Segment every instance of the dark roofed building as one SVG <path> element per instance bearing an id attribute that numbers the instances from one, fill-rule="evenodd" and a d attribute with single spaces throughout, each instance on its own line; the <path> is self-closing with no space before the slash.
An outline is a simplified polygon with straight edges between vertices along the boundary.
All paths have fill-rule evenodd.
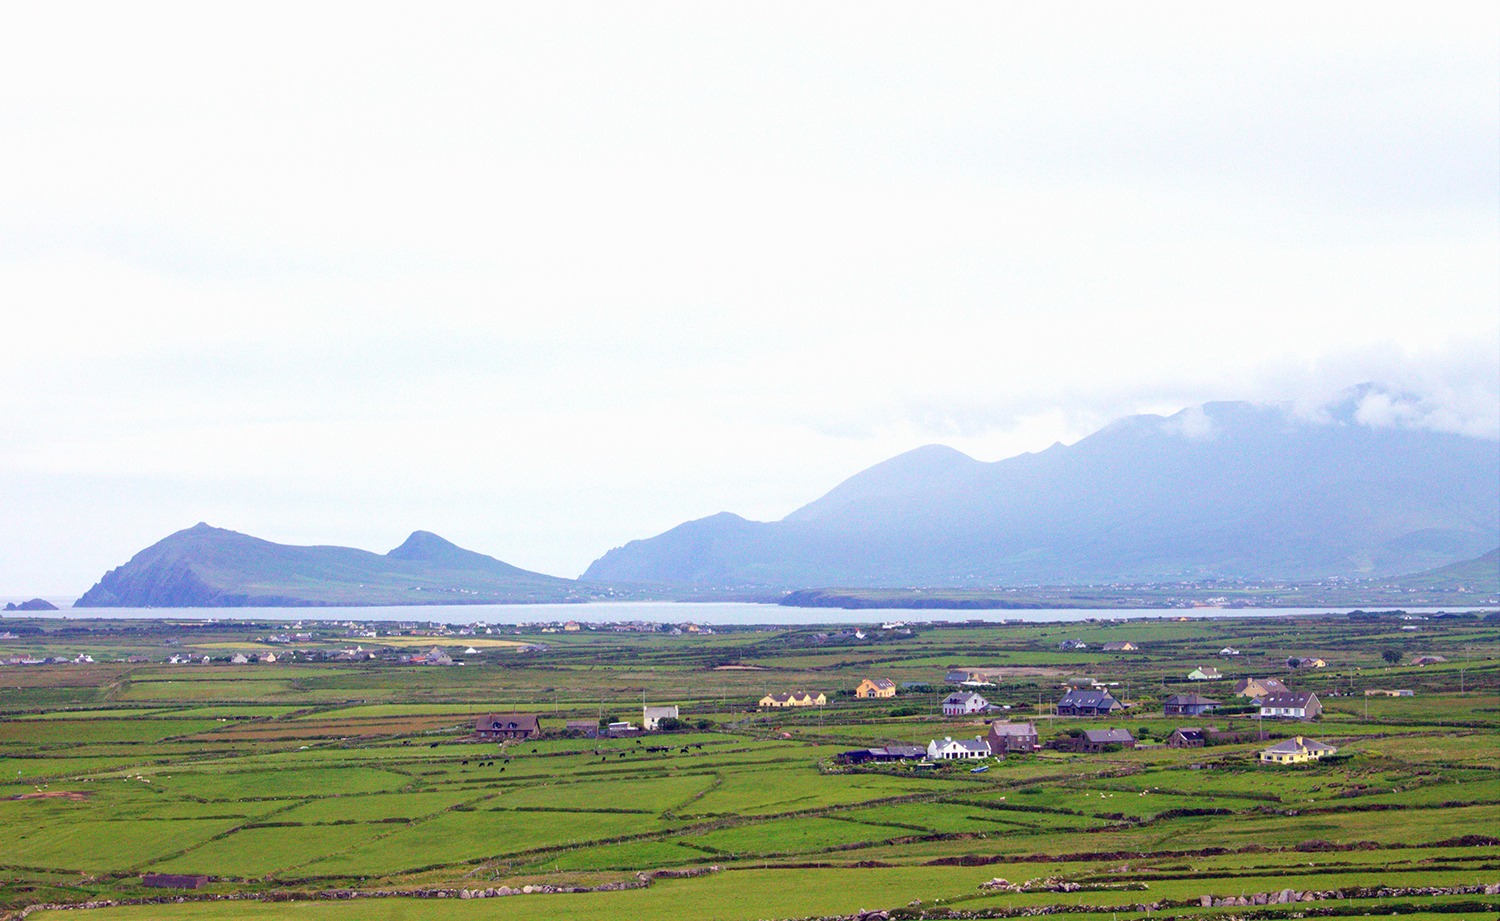
<path id="1" fill-rule="evenodd" d="M 598 724 L 597 720 L 579 719 L 566 721 L 565 730 L 570 734 L 581 735 L 586 738 L 595 738 L 598 734 Z"/>
<path id="2" fill-rule="evenodd" d="M 1164 703 L 1164 715 L 1169 716 L 1195 716 L 1205 713 L 1211 712 L 1221 706 L 1221 702 L 1194 693 L 1171 696 Z"/>
<path id="3" fill-rule="evenodd" d="M 889 745 L 881 747 L 841 752 L 836 758 L 838 762 L 846 764 L 857 764 L 869 762 L 888 762 L 904 760 L 919 760 L 925 756 L 926 750 L 920 746 L 906 745 Z"/>
<path id="4" fill-rule="evenodd" d="M 1063 736 L 1054 743 L 1059 750 L 1086 753 L 1101 753 L 1107 746 L 1118 745 L 1124 748 L 1135 748 L 1136 740 L 1127 729 L 1087 729 L 1077 736 Z"/>
<path id="5" fill-rule="evenodd" d="M 1206 743 L 1206 734 L 1202 728 L 1176 728 L 1166 741 L 1166 746 L 1173 748 L 1191 748 L 1204 747 Z"/>
<path id="6" fill-rule="evenodd" d="M 482 740 L 505 740 L 534 738 L 540 734 L 538 718 L 535 714 L 488 714 L 476 720 L 475 735 Z"/>
<path id="7" fill-rule="evenodd" d="M 1106 690 L 1082 689 L 1070 689 L 1057 704 L 1057 713 L 1061 716 L 1096 716 L 1107 715 L 1123 708 L 1123 705 Z"/>
<path id="8" fill-rule="evenodd" d="M 1029 722 L 1015 723 L 1004 721 L 992 722 L 989 733 L 989 741 L 993 752 L 998 755 L 1016 752 L 1034 752 L 1040 750 L 1039 735 L 1035 725 Z"/>

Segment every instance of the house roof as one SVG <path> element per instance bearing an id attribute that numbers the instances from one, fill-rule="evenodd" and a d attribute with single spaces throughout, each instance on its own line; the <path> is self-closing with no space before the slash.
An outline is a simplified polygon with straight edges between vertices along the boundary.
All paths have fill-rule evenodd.
<path id="1" fill-rule="evenodd" d="M 895 688 L 895 684 L 892 680 L 885 678 L 866 678 L 865 680 L 877 688 L 882 689 L 891 689 Z"/>
<path id="2" fill-rule="evenodd" d="M 1292 754 L 1303 752 L 1330 754 L 1337 752 L 1337 747 L 1301 736 L 1290 739 L 1284 740 L 1264 750 L 1271 753 Z"/>
<path id="3" fill-rule="evenodd" d="M 1173 695 L 1164 702 L 1164 706 L 1174 706 L 1178 707 L 1193 706 L 1220 706 L 1221 702 L 1196 693 Z"/>
<path id="4" fill-rule="evenodd" d="M 1304 692 L 1292 693 L 1286 693 L 1270 694 L 1261 699 L 1261 707 L 1280 708 L 1305 708 L 1316 696 L 1311 692 Z"/>
<path id="5" fill-rule="evenodd" d="M 991 724 L 991 733 L 997 736 L 1036 736 L 1037 732 L 1035 725 L 1029 722 L 1015 723 L 1004 721 L 998 721 Z"/>
<path id="6" fill-rule="evenodd" d="M 966 705 L 974 701 L 985 703 L 985 699 L 979 694 L 972 692 L 956 692 L 951 694 L 944 700 L 943 704 L 962 704 Z"/>
<path id="7" fill-rule="evenodd" d="M 1188 673 L 1191 674 L 1201 674 L 1206 676 L 1219 677 L 1221 674 L 1217 668 L 1213 667 L 1207 667 L 1199 666 Z"/>
<path id="8" fill-rule="evenodd" d="M 1106 651 L 1130 651 L 1138 648 L 1137 645 L 1129 641 L 1112 641 L 1104 644 L 1102 648 Z"/>
<path id="9" fill-rule="evenodd" d="M 1135 740 L 1129 730 L 1116 728 L 1117 729 L 1091 729 L 1083 731 L 1083 736 L 1089 743 L 1123 743 Z"/>
<path id="10" fill-rule="evenodd" d="M 921 757 L 926 751 L 923 747 L 914 745 L 894 744 L 890 744 L 878 749 L 874 749 L 874 751 L 882 751 L 893 756 L 910 758 Z"/>
<path id="11" fill-rule="evenodd" d="M 958 748 L 968 751 L 978 752 L 982 751 L 988 753 L 991 747 L 985 739 L 956 739 L 946 738 L 940 742 L 933 741 L 939 749 Z"/>
<path id="12" fill-rule="evenodd" d="M 1096 708 L 1113 705 L 1118 705 L 1118 701 L 1106 690 L 1070 689 L 1059 701 L 1058 706 L 1066 706 Z"/>
<path id="13" fill-rule="evenodd" d="M 1232 689 L 1236 695 L 1243 695 L 1254 687 L 1265 693 L 1284 693 L 1289 691 L 1285 685 L 1277 679 L 1273 678 L 1258 679 L 1254 678 L 1247 678 L 1238 680 Z"/>
<path id="14" fill-rule="evenodd" d="M 532 714 L 499 713 L 482 715 L 476 722 L 476 731 L 514 731 L 519 730 L 536 732 L 539 728 L 537 715 Z"/>
<path id="15" fill-rule="evenodd" d="M 679 708 L 675 705 L 654 707 L 650 706 L 644 707 L 643 711 L 645 719 L 662 718 L 676 718 L 679 714 Z"/>
<path id="16" fill-rule="evenodd" d="M 1203 729 L 1192 727 L 1185 728 L 1181 727 L 1174 730 L 1174 734 L 1180 736 L 1186 740 L 1193 741 L 1206 739 L 1206 735 Z"/>

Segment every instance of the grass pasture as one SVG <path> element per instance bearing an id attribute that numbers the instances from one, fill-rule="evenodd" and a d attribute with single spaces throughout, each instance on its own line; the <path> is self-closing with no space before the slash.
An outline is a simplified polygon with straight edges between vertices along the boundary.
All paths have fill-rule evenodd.
<path id="1" fill-rule="evenodd" d="M 288 661 L 271 666 L 61 665 L 0 672 L 0 917 L 40 902 L 147 899 L 142 872 L 208 874 L 208 892 L 245 898 L 91 909 L 88 919 L 570 919 L 807 919 L 882 907 L 900 918 L 1066 911 L 1070 921 L 1229 920 L 1199 900 L 1258 892 L 1500 884 L 1500 629 L 1488 620 L 1425 621 L 1421 644 L 1464 668 L 1387 667 L 1380 652 L 1401 637 L 1390 624 L 1325 618 L 926 627 L 863 647 L 831 647 L 810 629 L 732 631 L 696 638 L 597 633 L 546 636 L 547 652 L 488 651 L 460 668 Z M 1092 755 L 1048 751 L 973 764 L 841 766 L 834 757 L 845 749 L 984 733 L 984 719 L 945 720 L 936 712 L 949 666 L 1005 666 L 985 695 L 1014 705 L 1012 720 L 1037 719 L 1044 743 L 1078 727 L 1125 727 L 1158 744 L 1176 725 L 1217 725 L 1282 737 L 1301 732 L 1340 748 L 1333 761 L 1280 768 L 1256 763 L 1257 741 L 1178 751 L 1158 745 Z M 1229 686 L 1185 688 L 1179 675 L 1212 662 L 1234 676 L 1274 676 L 1326 699 L 1327 715 L 1310 724 L 1164 718 L 1160 701 L 1188 689 L 1227 699 Z M 1362 896 L 1317 902 L 1316 917 L 1494 921 L 1500 896 Z M 1111 682 L 1131 707 L 1123 717 L 1098 721 L 1032 715 L 1068 675 Z M 691 729 L 636 738 L 588 739 L 561 735 L 565 719 L 639 718 L 642 700 L 679 703 Z M 621 889 L 477 899 L 319 898 L 333 887 L 396 893 L 525 885 Z M 476 713 L 536 712 L 547 737 L 503 744 L 474 742 L 469 732 Z M 823 689 L 832 699 L 824 709 L 757 712 L 758 696 L 781 686 Z M 932 685 L 888 702 L 853 701 L 846 693 L 868 674 Z M 224 623 L 180 642 L 227 650 L 259 633 Z M 1136 655 L 1057 650 L 1071 638 L 1139 641 Z M 1234 909 L 1247 921 L 1314 918 L 1302 904 Z M 1327 670 L 1289 670 L 1285 657 L 1314 651 L 1331 661 Z M 1364 698 L 1364 687 L 1410 687 L 1413 698 Z M 992 876 L 1035 885 L 1023 892 L 980 889 Z M 1215 658 L 1225 644 L 1247 650 L 1239 662 Z M 456 645 L 412 634 L 400 646 Z"/>

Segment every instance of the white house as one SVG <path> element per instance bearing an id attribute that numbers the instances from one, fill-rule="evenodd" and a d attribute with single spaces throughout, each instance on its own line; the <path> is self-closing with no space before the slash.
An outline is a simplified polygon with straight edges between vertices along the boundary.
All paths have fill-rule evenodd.
<path id="1" fill-rule="evenodd" d="M 945 716 L 963 716 L 982 712 L 990 706 L 988 701 L 979 694 L 972 692 L 957 692 L 948 696 L 943 702 L 942 711 Z"/>
<path id="2" fill-rule="evenodd" d="M 643 706 L 643 728 L 647 731 L 657 731 L 662 719 L 679 719 L 679 708 L 675 705 L 658 707 Z"/>
<path id="3" fill-rule="evenodd" d="M 956 740 L 946 737 L 942 741 L 932 740 L 927 748 L 927 757 L 928 761 L 949 760 L 980 759 L 989 757 L 991 753 L 990 743 L 982 738 Z"/>
<path id="4" fill-rule="evenodd" d="M 1317 760 L 1337 752 L 1336 747 L 1301 736 L 1285 740 L 1260 752 L 1260 761 L 1269 763 L 1284 764 L 1304 763 L 1311 760 Z"/>
<path id="5" fill-rule="evenodd" d="M 1312 719 L 1318 716 L 1322 710 L 1321 704 L 1314 693 L 1308 692 L 1302 693 L 1286 693 L 1266 695 L 1260 702 L 1260 716 L 1264 718 L 1303 719 Z"/>

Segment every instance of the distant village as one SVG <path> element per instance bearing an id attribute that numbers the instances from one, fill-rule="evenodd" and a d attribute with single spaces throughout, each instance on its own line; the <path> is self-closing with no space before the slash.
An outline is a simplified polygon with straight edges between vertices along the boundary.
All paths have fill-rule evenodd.
<path id="1" fill-rule="evenodd" d="M 1275 677 L 1244 677 L 1225 685 L 1229 702 L 1194 691 L 1174 694 L 1162 701 L 1160 713 L 1142 711 L 1116 695 L 1115 684 L 1089 680 L 1061 685 L 1050 706 L 1040 700 L 1037 715 L 1056 729 L 1064 719 L 1067 725 L 1044 745 L 1061 753 L 1096 754 L 1148 747 L 1187 748 L 1259 741 L 1275 742 L 1259 752 L 1261 762 L 1277 765 L 1297 764 L 1334 756 L 1338 748 L 1298 733 L 1278 741 L 1277 725 L 1299 725 L 1318 720 L 1323 706 L 1314 692 L 1297 692 Z M 159 656 L 131 655 L 119 662 L 249 666 L 294 662 L 380 662 L 410 666 L 462 666 L 467 658 L 504 652 L 507 656 L 545 653 L 551 648 L 546 642 L 509 640 L 501 647 L 485 646 L 484 637 L 593 632 L 713 635 L 714 628 L 704 624 L 639 622 L 588 624 L 570 620 L 512 625 L 330 622 L 297 622 L 277 631 L 254 635 L 246 644 L 262 648 L 214 655 L 169 648 L 182 645 L 180 638 L 163 641 L 169 649 Z M 951 687 L 931 715 L 949 720 L 970 718 L 986 729 L 970 737 L 936 736 L 925 744 L 895 744 L 841 752 L 834 761 L 844 766 L 905 761 L 926 769 L 954 761 L 976 762 L 975 771 L 985 770 L 983 762 L 1041 751 L 1044 746 L 1036 721 L 1011 720 L 1011 706 L 993 704 L 983 695 L 1003 669 L 953 667 L 931 684 L 866 677 L 855 687 L 838 693 L 862 700 L 891 699 L 912 688 Z M 552 735 L 595 738 L 627 738 L 691 728 L 675 705 L 653 706 L 643 703 L 639 723 L 617 719 L 573 720 L 545 730 L 536 713 L 489 713 L 475 720 L 471 740 L 506 743 Z M 793 688 L 769 691 L 754 704 L 762 714 L 789 708 L 826 708 L 830 697 L 826 691 Z M 1127 727 L 1089 725 L 1131 715 L 1179 718 L 1184 722 L 1159 742 L 1138 739 Z M 886 622 L 878 627 L 809 634 L 801 639 L 815 644 L 863 641 L 876 636 L 910 636 L 912 627 L 903 622 Z M 91 654 L 42 658 L 0 655 L 0 666 L 35 666 L 94 663 Z M 1218 665 L 1198 665 L 1184 674 L 1181 681 L 1206 689 L 1228 681 Z M 1206 720 L 1219 712 L 1256 720 L 1256 729 L 1221 729 Z M 1329 664 L 1317 655 L 1287 659 L 1288 669 L 1321 669 Z M 1126 654 L 1140 650 L 1136 642 L 1121 640 L 1101 644 L 1102 652 Z M 1411 689 L 1366 688 L 1367 696 L 1413 696 Z M 1418 666 L 1446 661 L 1440 655 L 1417 655 L 1408 662 Z M 1061 651 L 1088 651 L 1086 642 L 1068 639 L 1059 645 Z M 1226 645 L 1217 655 L 1224 663 L 1235 661 L 1241 651 Z M 0 640 L 20 638 L 6 630 Z"/>

